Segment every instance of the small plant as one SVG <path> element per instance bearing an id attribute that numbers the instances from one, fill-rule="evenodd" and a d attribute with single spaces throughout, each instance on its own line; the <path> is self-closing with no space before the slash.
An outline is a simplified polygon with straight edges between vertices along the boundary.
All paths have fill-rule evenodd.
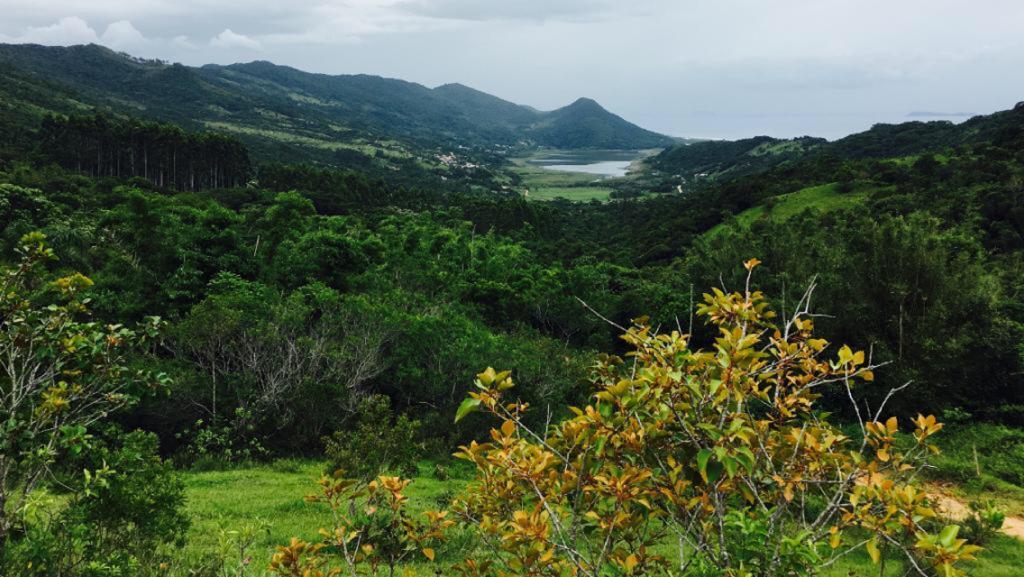
<path id="1" fill-rule="evenodd" d="M 186 443 L 178 458 L 194 468 L 218 468 L 230 464 L 265 459 L 270 454 L 255 435 L 252 414 L 244 408 L 236 408 L 234 418 L 230 421 L 219 424 L 199 419 L 192 426 L 177 434 L 176 438 Z"/>
<path id="2" fill-rule="evenodd" d="M 450 479 L 451 475 L 449 468 L 445 465 L 441 463 L 435 463 L 433 470 L 433 476 L 436 480 L 443 481 L 447 481 Z"/>
<path id="3" fill-rule="evenodd" d="M 988 543 L 1002 529 L 1006 516 L 1005 511 L 997 507 L 992 500 L 984 500 L 969 503 L 970 514 L 963 521 L 964 536 L 969 542 L 980 545 Z"/>
<path id="4" fill-rule="evenodd" d="M 389 399 L 381 394 L 362 399 L 356 410 L 358 417 L 352 430 L 339 431 L 323 439 L 326 457 L 330 460 L 332 470 L 344 470 L 348 474 L 366 481 L 384 473 L 391 473 L 410 476 L 417 474 L 417 465 L 421 452 L 415 441 L 420 428 L 420 422 L 401 415 L 395 416 L 391 410 Z"/>
<path id="5" fill-rule="evenodd" d="M 417 553 L 431 561 L 436 558 L 435 547 L 444 542 L 446 530 L 454 524 L 448 517 L 448 511 L 426 511 L 420 516 L 411 515 L 406 508 L 408 499 L 404 492 L 411 481 L 397 477 L 381 476 L 368 483 L 346 478 L 339 471 L 320 479 L 321 493 L 306 498 L 307 502 L 327 504 L 331 511 L 333 523 L 331 528 L 320 528 L 323 542 L 314 544 L 293 538 L 289 545 L 279 547 L 271 562 L 270 571 L 282 576 L 329 577 L 343 573 L 356 577 L 363 566 L 375 574 L 381 566 L 387 568 L 389 577 L 393 577 L 398 565 Z"/>
<path id="6" fill-rule="evenodd" d="M 222 524 L 216 536 L 216 548 L 214 552 L 205 557 L 197 564 L 188 568 L 188 577 L 254 577 L 263 574 L 264 565 L 256 561 L 253 549 L 258 539 L 269 532 L 270 524 L 260 518 L 231 529 Z"/>

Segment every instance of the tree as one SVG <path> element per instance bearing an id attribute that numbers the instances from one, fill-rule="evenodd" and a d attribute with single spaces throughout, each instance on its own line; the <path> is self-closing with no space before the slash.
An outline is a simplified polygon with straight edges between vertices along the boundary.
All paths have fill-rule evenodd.
<path id="1" fill-rule="evenodd" d="M 463 519 L 477 526 L 489 548 L 487 562 L 470 561 L 461 568 L 466 575 L 498 573 L 535 576 L 665 574 L 733 577 L 813 574 L 855 549 L 865 549 L 875 562 L 897 553 L 921 576 L 931 570 L 945 577 L 960 575 L 955 565 L 979 549 L 957 538 L 957 526 L 937 529 L 927 496 L 912 482 L 924 459 L 934 450 L 928 439 L 942 427 L 933 417 L 917 416 L 912 438 L 899 437 L 896 417 L 883 420 L 884 402 L 870 415 L 855 406 L 860 432 L 851 438 L 830 423 L 814 405 L 823 388 L 840 387 L 853 400 L 857 384 L 872 380 L 876 367 L 868 356 L 844 346 L 827 358 L 828 342 L 813 337 L 813 323 L 808 311 L 811 286 L 789 320 L 777 325 L 762 293 L 750 291 L 750 273 L 758 261 L 748 261 L 745 291 L 707 294 L 698 310 L 720 333 L 711 350 L 691 350 L 687 334 L 657 334 L 641 322 L 625 331 L 624 340 L 633 347 L 629 363 L 618 357 L 604 357 L 595 368 L 593 404 L 573 411 L 575 416 L 545 431 L 533 431 L 522 424 L 526 404 L 507 398 L 514 384 L 509 373 L 489 369 L 477 377 L 478 390 L 461 405 L 456 420 L 481 407 L 501 419 L 502 425 L 491 432 L 491 442 L 462 446 L 459 456 L 476 464 L 479 474 L 457 509 Z M 669 548 L 676 558 L 661 556 Z"/>
<path id="2" fill-rule="evenodd" d="M 166 384 L 166 376 L 133 370 L 127 364 L 128 354 L 152 341 L 158 334 L 161 320 L 150 317 L 137 331 L 117 324 L 106 325 L 80 320 L 88 315 L 88 299 L 82 295 L 92 281 L 78 273 L 50 281 L 43 264 L 54 259 L 54 253 L 44 245 L 44 236 L 36 233 L 24 236 L 19 246 L 20 263 L 3 270 L 0 279 L 0 423 L 0 533 L 0 556 L 2 560 L 16 520 L 30 495 L 46 480 L 51 467 L 65 452 L 79 450 L 87 438 L 88 428 L 111 413 L 135 403 L 141 393 Z"/>

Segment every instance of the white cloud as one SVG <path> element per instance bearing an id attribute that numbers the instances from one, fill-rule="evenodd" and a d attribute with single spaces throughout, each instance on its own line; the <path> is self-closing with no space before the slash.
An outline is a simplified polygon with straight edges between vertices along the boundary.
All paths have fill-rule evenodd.
<path id="1" fill-rule="evenodd" d="M 93 43 L 101 44 L 119 50 L 138 48 L 147 43 L 147 38 L 127 20 L 120 20 L 109 24 L 102 35 L 98 35 L 96 31 L 86 20 L 76 16 L 65 16 L 49 26 L 28 27 L 20 34 L 12 36 L 0 35 L 0 39 L 16 43 L 31 43 L 47 45 L 64 46 Z"/>
<path id="2" fill-rule="evenodd" d="M 635 13 L 651 3 L 646 0 L 633 0 L 627 4 L 611 0 L 406 0 L 397 6 L 411 12 L 439 18 L 476 21 L 506 20 L 561 21 L 590 21 L 607 19 L 629 12 Z"/>
<path id="3" fill-rule="evenodd" d="M 147 41 L 143 34 L 138 30 L 128 20 L 122 20 L 112 23 L 108 26 L 98 42 L 111 48 L 120 50 L 122 49 L 137 48 L 146 43 Z"/>
<path id="4" fill-rule="evenodd" d="M 251 50 L 260 50 L 261 46 L 260 42 L 243 34 L 234 33 L 230 28 L 227 28 L 210 41 L 211 46 L 227 49 L 235 49 L 239 48 Z"/>
<path id="5" fill-rule="evenodd" d="M 61 45 L 65 46 L 98 42 L 99 38 L 93 28 L 82 18 L 71 16 L 62 18 L 50 26 L 28 27 L 21 34 L 5 38 L 12 42 L 21 43 L 31 43 L 49 45 Z"/>
<path id="6" fill-rule="evenodd" d="M 175 46 L 187 50 L 193 51 L 198 50 L 198 46 L 195 45 L 187 36 L 183 35 L 179 35 L 174 37 L 170 42 Z"/>

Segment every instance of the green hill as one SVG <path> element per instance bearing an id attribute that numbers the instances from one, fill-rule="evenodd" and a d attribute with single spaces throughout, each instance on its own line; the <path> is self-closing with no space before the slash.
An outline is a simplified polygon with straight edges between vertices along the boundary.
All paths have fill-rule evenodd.
<path id="1" fill-rule="evenodd" d="M 550 147 L 568 149 L 584 148 L 607 149 L 639 149 L 658 148 L 674 144 L 674 140 L 666 136 L 642 129 L 607 111 L 592 99 L 581 98 L 568 106 L 548 113 L 536 124 L 529 129 L 528 134 L 540 143 Z"/>
<path id="2" fill-rule="evenodd" d="M 791 139 L 780 139 L 764 136 L 734 141 L 710 141 L 676 145 L 666 149 L 648 162 L 654 169 L 673 178 L 705 178 L 709 180 L 728 180 L 807 160 L 837 159 L 841 160 L 898 158 L 941 152 L 953 147 L 988 142 L 998 142 L 1016 139 L 1024 129 L 1024 103 L 1019 103 L 1013 109 L 975 117 L 959 124 L 946 121 L 914 121 L 897 124 L 877 124 L 868 130 L 830 142 L 821 138 L 803 137 Z"/>
<path id="3" fill-rule="evenodd" d="M 433 89 L 415 83 L 369 75 L 319 75 L 263 61 L 225 66 L 209 65 L 198 68 L 136 58 L 95 45 L 64 47 L 29 45 L 0 45 L 0 119 L 11 125 L 36 125 L 45 113 L 95 109 L 177 123 L 189 128 L 214 128 L 232 133 L 246 141 L 257 157 L 278 160 L 312 160 L 328 164 L 350 164 L 354 157 L 419 156 L 429 162 L 435 152 L 459 147 L 489 150 L 498 147 L 541 145 L 565 148 L 648 148 L 673 144 L 674 139 L 639 128 L 586 99 L 552 112 L 536 111 L 461 85 L 446 85 Z"/>

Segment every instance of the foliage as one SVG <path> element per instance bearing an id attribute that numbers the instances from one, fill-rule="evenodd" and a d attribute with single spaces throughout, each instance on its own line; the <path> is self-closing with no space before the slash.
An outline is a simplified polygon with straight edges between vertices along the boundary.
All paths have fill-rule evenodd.
<path id="1" fill-rule="evenodd" d="M 490 558 L 505 571 L 526 575 L 684 574 L 701 575 L 811 575 L 853 550 L 864 548 L 876 563 L 890 550 L 917 568 L 919 561 L 945 577 L 962 574 L 955 566 L 979 549 L 956 538 L 956 525 L 931 534 L 929 519 L 935 516 L 922 489 L 911 482 L 933 446 L 928 439 L 943 427 L 932 417 L 916 417 L 912 443 L 896 444 L 897 418 L 882 419 L 884 403 L 872 414 L 857 412 L 862 438 L 850 438 L 828 422 L 814 406 L 822 388 L 842 387 L 852 397 L 859 383 L 872 380 L 877 366 L 864 353 L 842 346 L 831 359 L 826 358 L 827 341 L 813 337 L 813 322 L 808 315 L 809 290 L 791 318 L 777 325 L 763 295 L 750 289 L 750 272 L 759 262 L 751 260 L 744 293 L 707 293 L 700 311 L 720 333 L 711 351 L 691 350 L 688 335 L 655 333 L 641 322 L 622 336 L 633 348 L 628 363 L 617 357 L 605 357 L 595 368 L 593 402 L 548 431 L 535 432 L 523 426 L 521 416 L 528 406 L 506 398 L 513 385 L 510 374 L 489 369 L 477 376 L 478 389 L 461 407 L 456 419 L 481 407 L 503 420 L 489 443 L 465 445 L 458 456 L 476 463 L 479 472 L 459 511 L 464 519 L 477 525 L 497 555 Z M 676 539 L 677 561 L 661 555 L 657 544 Z M 482 565 L 466 566 L 471 573 Z"/>
<path id="2" fill-rule="evenodd" d="M 88 300 L 84 293 L 93 282 L 79 273 L 54 279 L 46 273 L 45 264 L 55 258 L 39 233 L 24 236 L 19 247 L 20 263 L 0 271 L 0 369 L 4 375 L 0 382 L 0 500 L 0 560 L 30 496 L 48 480 L 53 463 L 86 450 L 90 427 L 114 412 L 134 404 L 140 395 L 166 385 L 166 376 L 132 369 L 127 363 L 130 351 L 146 346 L 157 337 L 162 321 L 150 317 L 137 331 L 118 324 L 105 325 L 80 319 L 88 315 Z"/>
<path id="3" fill-rule="evenodd" d="M 324 452 L 334 470 L 343 470 L 349 476 L 359 479 L 371 479 L 385 473 L 396 473 L 407 477 L 416 474 L 421 451 L 416 442 L 420 425 L 419 421 L 409 419 L 406 415 L 392 415 L 388 398 L 380 394 L 360 399 L 354 408 L 354 425 L 348 429 L 337 431 L 324 439 Z"/>
<path id="4" fill-rule="evenodd" d="M 191 191 L 209 188 L 244 186 L 247 182 L 251 168 L 247 148 L 239 141 L 229 136 L 213 133 L 188 134 L 172 124 L 113 120 L 98 114 L 93 116 L 48 117 L 43 121 L 38 139 L 39 148 L 47 158 L 63 166 L 98 176 L 139 177 L 155 186 Z"/>
<path id="5" fill-rule="evenodd" d="M 255 426 L 251 413 L 240 407 L 235 409 L 234 419 L 218 424 L 199 419 L 191 426 L 176 434 L 176 438 L 183 443 L 177 457 L 182 463 L 200 468 L 209 467 L 221 467 L 236 463 L 264 459 L 269 453 L 255 434 Z"/>
<path id="6" fill-rule="evenodd" d="M 970 502 L 969 507 L 970 512 L 963 522 L 964 533 L 969 542 L 979 544 L 987 544 L 998 534 L 1005 521 L 1006 513 L 990 500 Z"/>
<path id="7" fill-rule="evenodd" d="M 173 471 L 169 462 L 163 461 L 157 453 L 157 438 L 151 434 L 135 432 L 123 436 L 110 443 L 89 438 L 84 440 L 86 450 L 73 457 L 67 468 L 82 467 L 63 474 L 59 486 L 64 492 L 60 505 L 40 499 L 41 495 L 35 494 L 22 510 L 24 534 L 14 541 L 4 566 L 20 575 L 53 577 L 67 575 L 100 576 L 157 575 L 173 550 L 181 547 L 189 522 L 183 510 L 184 500 L 183 484 Z"/>
<path id="8" fill-rule="evenodd" d="M 453 524 L 446 511 L 425 511 L 420 520 L 406 511 L 407 498 L 403 492 L 411 482 L 398 477 L 380 476 L 368 483 L 343 478 L 340 471 L 320 479 L 321 494 L 308 496 L 306 501 L 326 504 L 332 511 L 333 527 L 319 530 L 324 541 L 315 545 L 293 537 L 289 545 L 279 547 L 270 564 L 271 571 L 279 575 L 303 576 L 307 575 L 326 576 L 345 574 L 356 577 L 360 567 L 367 566 L 374 575 L 379 567 L 387 567 L 389 577 L 393 577 L 397 566 L 413 554 L 419 554 L 433 562 L 436 555 L 434 547 L 443 540 L 445 532 Z M 327 557 L 328 548 L 334 552 L 340 566 L 327 568 L 333 559 Z"/>

